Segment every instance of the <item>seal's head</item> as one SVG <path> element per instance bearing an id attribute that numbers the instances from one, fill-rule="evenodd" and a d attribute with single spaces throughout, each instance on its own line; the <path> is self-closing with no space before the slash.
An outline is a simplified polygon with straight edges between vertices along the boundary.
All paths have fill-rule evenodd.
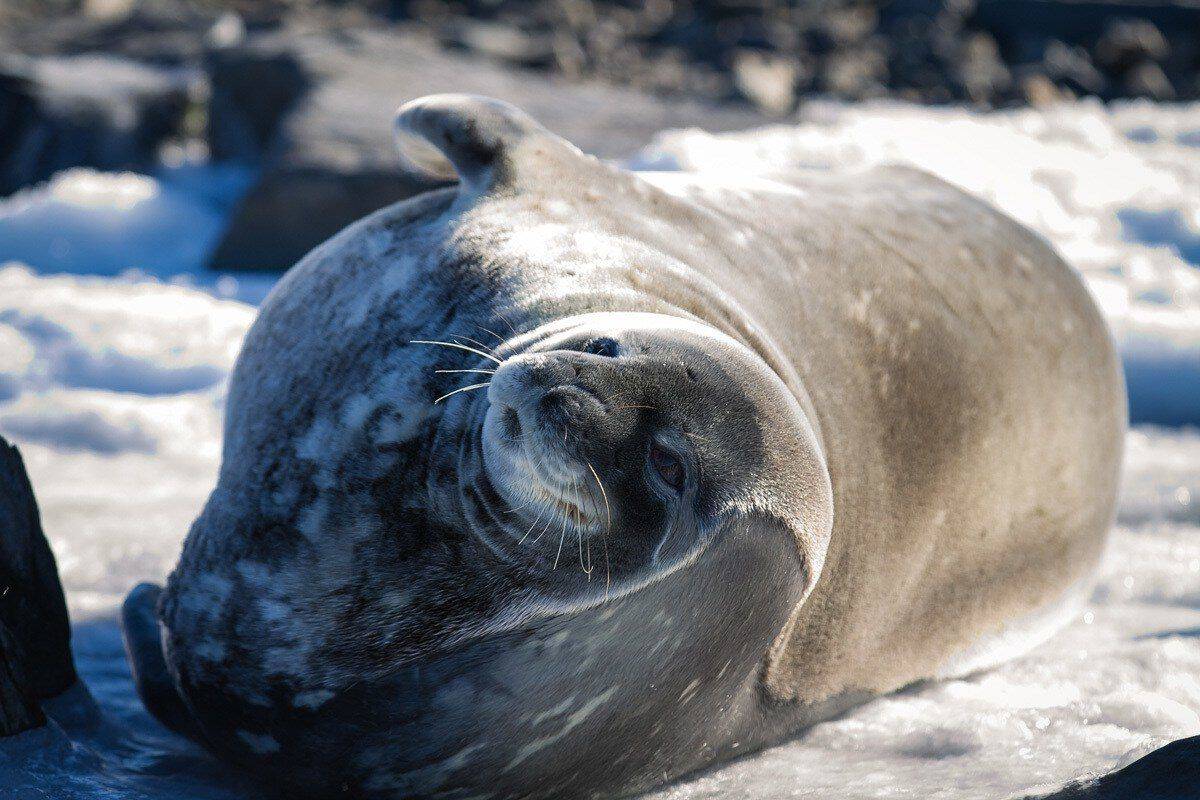
<path id="1" fill-rule="evenodd" d="M 456 625 L 452 615 L 427 614 L 416 627 L 427 648 L 377 690 L 403 719 L 391 733 L 407 745 L 375 755 L 378 780 L 421 796 L 451 788 L 494 792 L 496 797 L 564 797 L 648 787 L 670 776 L 752 748 L 762 733 L 762 670 L 821 571 L 831 523 L 831 492 L 818 437 L 793 392 L 752 348 L 704 323 L 655 313 L 591 313 L 549 323 L 494 349 L 487 386 L 449 396 L 444 425 L 453 431 L 437 447 L 456 454 L 451 478 L 431 481 L 434 504 L 458 508 L 474 558 L 442 577 L 438 591 L 483 597 L 469 626 Z"/>
<path id="2" fill-rule="evenodd" d="M 480 447 L 465 449 L 459 472 L 473 530 L 494 554 L 507 562 L 527 565 L 547 594 L 577 609 L 662 578 L 696 558 L 718 532 L 736 518 L 753 513 L 769 515 L 794 537 L 806 584 L 819 572 L 824 552 L 824 514 L 812 512 L 812 503 L 822 501 L 820 449 L 808 419 L 790 390 L 754 351 L 710 326 L 677 317 L 648 313 L 593 313 L 560 320 L 512 343 L 483 393 L 474 397 Z"/>

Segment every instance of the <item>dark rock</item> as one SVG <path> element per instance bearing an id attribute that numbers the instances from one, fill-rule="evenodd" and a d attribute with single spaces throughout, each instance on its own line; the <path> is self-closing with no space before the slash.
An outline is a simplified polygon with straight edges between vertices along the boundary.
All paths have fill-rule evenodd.
<path id="1" fill-rule="evenodd" d="M 500 68 L 487 59 L 443 52 L 428 38 L 402 30 L 355 29 L 332 33 L 284 31 L 250 37 L 246 45 L 291 54 L 302 73 L 312 77 L 312 86 L 285 115 L 277 138 L 270 147 L 259 183 L 242 202 L 209 264 L 214 270 L 285 269 L 328 236 L 367 213 L 427 188 L 400 171 L 391 135 L 391 117 L 400 103 L 424 94 L 455 91 L 488 95 L 512 102 L 587 151 L 602 157 L 624 157 L 639 150 L 661 129 L 700 125 L 711 130 L 733 130 L 764 123 L 770 118 L 757 112 L 654 97 L 629 89 L 561 82 L 532 73 L 516 74 Z"/>
<path id="2" fill-rule="evenodd" d="M 1172 742 L 1122 768 L 1102 777 L 1078 781 L 1050 794 L 1025 796 L 1023 800 L 1064 800 L 1185 800 L 1196 797 L 1200 783 L 1200 736 Z"/>
<path id="3" fill-rule="evenodd" d="M 11 55 L 0 59 L 0 138 L 5 146 L 0 152 L 0 194 L 8 194 L 23 186 L 45 180 L 59 170 L 81 165 L 107 170 L 147 169 L 155 164 L 163 142 L 183 135 L 186 114 L 200 76 L 191 71 L 149 66 L 118 57 L 84 56 L 34 58 Z"/>
<path id="4" fill-rule="evenodd" d="M 1145 61 L 1163 61 L 1170 53 L 1170 47 L 1165 37 L 1153 23 L 1143 19 L 1118 19 L 1110 22 L 1096 45 L 1097 62 L 1113 72 L 1122 73 Z"/>
<path id="5" fill-rule="evenodd" d="M 1184 2 L 1125 0 L 1074 0 L 1070 2 L 1059 0 L 980 0 L 969 20 L 970 26 L 991 32 L 1006 52 L 1020 47 L 1022 41 L 1043 42 L 1056 39 L 1071 45 L 1092 45 L 1100 39 L 1114 19 L 1141 19 L 1161 30 L 1195 31 L 1200 19 L 1200 6 Z"/>
<path id="6" fill-rule="evenodd" d="M 13 636 L 4 623 L 0 621 L 0 737 L 9 736 L 38 727 L 45 723 L 45 717 L 30 688 L 28 675 L 25 664 L 25 655 L 21 643 Z"/>
<path id="7" fill-rule="evenodd" d="M 283 116 L 309 88 L 311 80 L 293 54 L 274 39 L 258 39 L 214 47 L 205 58 L 209 94 L 206 136 L 212 158 L 254 160 L 261 156 L 273 139 Z"/>
<path id="8" fill-rule="evenodd" d="M 1170 81 L 1159 65 L 1152 62 L 1146 61 L 1134 67 L 1128 71 L 1123 82 L 1124 93 L 1129 96 L 1136 97 L 1143 97 L 1161 101 L 1175 100 L 1176 94 Z"/>
<path id="9" fill-rule="evenodd" d="M 1069 46 L 1062 42 L 1055 40 L 1048 43 L 1043 60 L 1044 73 L 1059 87 L 1068 89 L 1077 95 L 1099 95 L 1105 92 L 1107 83 L 1104 77 L 1093 65 L 1086 49 L 1080 46 Z"/>
<path id="10" fill-rule="evenodd" d="M 70 630 L 64 597 L 53 555 L 41 528 L 39 512 L 19 452 L 0 436 L 0 735 L 12 734 L 38 725 L 45 721 L 37 704 L 65 692 L 77 679 L 70 647 Z"/>

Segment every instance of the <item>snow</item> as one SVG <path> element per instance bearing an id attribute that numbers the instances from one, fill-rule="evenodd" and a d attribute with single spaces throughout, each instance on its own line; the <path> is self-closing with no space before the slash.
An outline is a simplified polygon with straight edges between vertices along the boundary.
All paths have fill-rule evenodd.
<path id="1" fill-rule="evenodd" d="M 78 167 L 58 174 L 45 184 L 26 189 L 0 202 L 0 263 L 10 261 L 26 264 L 43 273 L 80 273 L 104 275 L 144 274 L 187 285 L 195 284 L 212 293 L 258 303 L 273 284 L 273 276 L 254 274 L 229 275 L 202 272 L 204 261 L 217 242 L 230 211 L 251 182 L 254 173 L 247 168 L 233 165 L 214 166 L 197 163 L 188 153 L 175 153 L 156 175 L 102 173 Z"/>
<path id="2" fill-rule="evenodd" d="M 226 377 L 255 308 L 234 298 L 261 298 L 269 279 L 203 275 L 198 268 L 244 179 L 215 167 L 178 167 L 156 176 L 108 175 L 76 170 L 0 203 L 0 264 L 0 282 L 0 431 L 22 446 L 69 596 L 79 665 L 108 721 L 83 726 L 61 716 L 57 725 L 0 742 L 0 779 L 15 796 L 126 797 L 233 798 L 239 789 L 212 764 L 149 721 L 132 692 L 113 615 L 122 595 L 138 580 L 161 580 L 173 565 L 183 537 L 216 478 Z M 717 798 L 1001 798 L 1126 763 L 1169 740 L 1200 733 L 1200 430 L 1140 425 L 1129 433 L 1117 528 L 1090 602 L 1062 633 L 1021 660 L 969 678 L 933 683 L 881 698 L 794 740 L 652 795 L 657 800 Z M 764 176 L 792 164 L 855 166 L 893 159 L 917 164 L 989 199 L 1047 236 L 1079 268 L 1112 324 L 1126 367 L 1136 420 L 1200 424 L 1200 106 L 1100 105 L 1081 103 L 1051 109 L 984 114 L 896 105 L 812 106 L 798 125 L 721 137 L 694 131 L 666 133 L 634 162 L 641 167 L 728 170 Z M 51 713 L 78 706 L 78 696 L 57 700 Z"/>

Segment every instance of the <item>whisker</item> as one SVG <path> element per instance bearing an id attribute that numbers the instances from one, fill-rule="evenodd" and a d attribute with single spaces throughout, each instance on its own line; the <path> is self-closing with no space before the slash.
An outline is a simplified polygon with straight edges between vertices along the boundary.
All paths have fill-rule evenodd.
<path id="1" fill-rule="evenodd" d="M 419 344 L 443 346 L 460 349 L 480 355 L 493 361 L 499 365 L 503 363 L 500 359 L 493 355 L 471 347 L 459 343 L 428 340 L 411 340 L 409 344 Z"/>
<path id="2" fill-rule="evenodd" d="M 609 593 L 611 586 L 611 566 L 609 558 L 609 553 L 607 543 L 607 536 L 610 531 L 602 535 L 602 541 L 604 550 L 606 566 L 606 577 L 605 602 L 607 602 L 609 598 Z"/>
<path id="3" fill-rule="evenodd" d="M 555 560 L 553 565 L 552 570 L 556 570 L 561 554 L 562 547 L 565 536 L 565 531 L 568 520 L 568 515 L 563 512 L 562 528 Z"/>
<path id="4" fill-rule="evenodd" d="M 574 497 L 575 502 L 573 510 L 573 514 L 577 530 L 577 547 L 581 569 L 588 577 L 589 582 L 592 571 L 590 567 L 590 544 L 589 549 L 588 565 L 585 565 L 583 551 L 583 538 L 582 515 L 581 504 L 582 498 L 576 493 Z"/>
<path id="5" fill-rule="evenodd" d="M 608 530 L 611 531 L 612 524 L 611 509 L 605 488 L 598 474 L 594 468 L 586 459 L 585 463 L 596 481 L 599 489 L 600 489 L 605 506 L 606 512 Z"/>
<path id="6" fill-rule="evenodd" d="M 500 312 L 496 311 L 495 313 L 498 318 L 502 320 L 513 334 L 514 336 L 518 335 L 517 331 L 510 321 Z"/>
<path id="7" fill-rule="evenodd" d="M 481 347 L 490 352 L 494 353 L 494 348 L 478 340 L 471 337 L 459 334 L 452 334 L 452 337 L 465 340 Z"/>
<path id="8" fill-rule="evenodd" d="M 531 544 L 535 544 L 539 542 L 549 530 L 554 520 L 553 514 L 548 517 L 544 526 L 537 536 L 532 540 Z M 553 504 L 547 504 L 545 511 L 553 508 Z"/>
<path id="9" fill-rule="evenodd" d="M 607 540 L 612 528 L 612 522 L 611 509 L 605 488 L 598 474 L 589 461 L 584 461 L 594 477 L 601 492 L 605 506 L 607 523 L 605 531 L 601 534 L 606 566 L 605 602 L 608 602 L 611 586 L 611 564 Z M 589 542 L 589 558 L 590 556 L 590 540 Z"/>
<path id="10" fill-rule="evenodd" d="M 531 494 L 524 503 L 516 506 L 513 506 L 501 512 L 501 513 L 506 515 L 514 513 L 522 509 L 526 508 L 533 503 L 536 497 Z"/>
<path id="11" fill-rule="evenodd" d="M 504 337 L 501 336 L 494 331 L 480 324 L 477 324 L 474 326 L 480 329 L 494 337 L 501 343 L 505 341 Z"/>
<path id="12" fill-rule="evenodd" d="M 456 394 L 480 388 L 486 387 L 490 385 L 490 381 L 488 382 L 474 384 L 459 388 L 441 396 L 433 401 L 436 404 L 445 399 Z"/>
<path id="13" fill-rule="evenodd" d="M 497 370 L 487 369 L 441 369 L 435 370 L 435 374 L 464 373 L 481 373 L 494 375 Z"/>
<path id="14" fill-rule="evenodd" d="M 518 541 L 518 546 L 525 541 L 525 540 L 541 520 L 546 510 L 550 507 L 548 503 L 542 507 L 534 521 L 524 536 Z M 534 539 L 535 543 L 538 540 Z"/>

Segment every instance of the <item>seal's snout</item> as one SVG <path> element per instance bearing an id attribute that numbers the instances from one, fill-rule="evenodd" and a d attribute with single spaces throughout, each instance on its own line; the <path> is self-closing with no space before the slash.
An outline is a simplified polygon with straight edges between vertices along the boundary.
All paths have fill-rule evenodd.
<path id="1" fill-rule="evenodd" d="M 497 370 L 488 389 L 488 401 L 493 405 L 512 410 L 518 418 L 530 415 L 550 414 L 559 418 L 576 419 L 603 408 L 601 403 L 588 389 L 579 383 L 581 368 L 572 358 L 555 353 L 536 353 L 517 356 L 506 360 Z M 513 415 L 506 411 L 506 418 Z"/>
<path id="2" fill-rule="evenodd" d="M 567 350 L 515 355 L 499 366 L 488 388 L 489 408 L 485 425 L 485 447 L 490 453 L 531 470 L 550 483 L 569 485 L 578 479 L 585 455 L 580 452 L 604 425 L 606 406 L 588 383 L 590 372 L 579 356 Z"/>

